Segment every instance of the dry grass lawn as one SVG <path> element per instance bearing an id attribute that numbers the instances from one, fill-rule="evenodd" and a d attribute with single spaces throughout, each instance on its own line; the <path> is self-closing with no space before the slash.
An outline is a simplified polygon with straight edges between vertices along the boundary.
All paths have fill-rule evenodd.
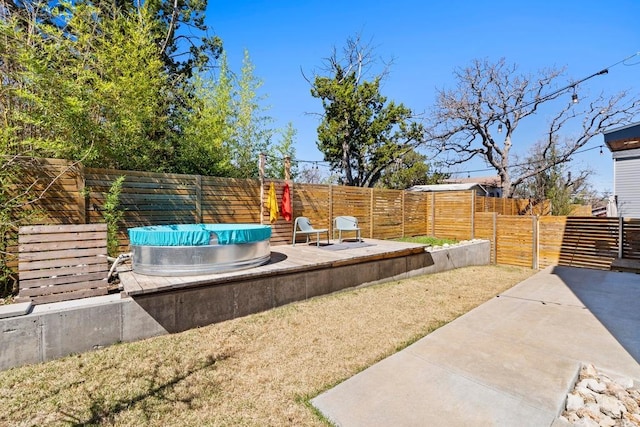
<path id="1" fill-rule="evenodd" d="M 322 426 L 327 424 L 308 403 L 309 399 L 438 328 L 533 274 L 533 270 L 511 267 L 472 267 L 343 292 L 285 306 L 266 312 L 172 335 L 119 345 L 46 363 L 0 372 L 0 425 L 50 425 L 257 426 Z"/>

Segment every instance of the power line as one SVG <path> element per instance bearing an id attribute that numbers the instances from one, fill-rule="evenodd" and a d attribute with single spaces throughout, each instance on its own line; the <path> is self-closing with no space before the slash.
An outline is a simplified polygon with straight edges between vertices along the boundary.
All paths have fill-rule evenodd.
<path id="1" fill-rule="evenodd" d="M 453 175 L 468 173 L 467 174 L 478 172 L 482 172 L 493 171 L 497 170 L 493 167 L 488 168 L 471 170 L 465 170 L 458 172 L 442 172 L 445 173 L 449 173 Z M 509 169 L 539 163 L 547 163 L 548 160 L 535 160 L 533 161 L 528 161 L 525 163 L 514 164 L 507 167 Z M 603 149 L 604 145 L 603 144 L 597 146 L 589 148 L 576 151 L 570 155 L 571 156 L 591 151 L 596 149 L 600 149 L 600 154 L 603 154 Z M 562 161 L 558 163 L 563 163 Z"/>
<path id="2" fill-rule="evenodd" d="M 557 95 L 571 89 L 575 90 L 572 99 L 573 103 L 577 102 L 577 95 L 575 91 L 576 86 L 594 77 L 601 75 L 608 74 L 609 69 L 621 64 L 625 63 L 633 57 L 640 56 L 640 52 L 637 52 L 588 76 L 571 83 L 559 89 L 545 95 L 539 98 L 534 99 L 524 104 L 511 109 L 502 114 L 504 116 L 523 109 L 534 104 L 542 102 L 552 98 Z M 633 64 L 624 64 L 628 66 L 636 65 L 640 62 L 637 62 Z"/>
<path id="3" fill-rule="evenodd" d="M 504 115 L 512 113 L 515 111 L 525 108 L 537 102 L 541 102 L 570 89 L 575 89 L 576 86 L 594 77 L 601 75 L 608 74 L 609 69 L 621 64 L 628 66 L 632 66 L 640 64 L 640 62 L 628 63 L 629 60 L 640 55 L 639 51 L 612 64 L 588 76 L 573 82 L 557 90 L 519 106 L 505 112 Z M 331 163 L 326 161 L 298 159 L 291 158 L 291 162 L 298 163 L 307 163 L 316 166 L 331 167 Z M 465 171 L 461 172 L 450 172 L 453 174 L 478 172 L 482 172 L 495 170 L 495 168 L 485 168 Z M 602 154 L 603 145 L 577 151 L 571 154 L 578 154 L 600 148 Z M 509 168 L 525 166 L 536 162 L 528 162 L 522 164 L 510 165 Z M 276 160 L 283 160 L 285 159 L 264 153 L 266 157 Z"/>

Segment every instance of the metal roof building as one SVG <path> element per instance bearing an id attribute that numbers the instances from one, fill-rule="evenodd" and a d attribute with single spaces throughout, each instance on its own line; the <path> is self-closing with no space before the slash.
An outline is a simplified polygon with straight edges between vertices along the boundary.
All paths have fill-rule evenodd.
<path id="1" fill-rule="evenodd" d="M 459 183 L 455 184 L 444 184 L 422 185 L 416 185 L 407 189 L 410 191 L 433 192 L 452 191 L 457 191 L 476 190 L 477 194 L 483 196 L 488 196 L 488 192 L 482 185 L 475 183 Z"/>

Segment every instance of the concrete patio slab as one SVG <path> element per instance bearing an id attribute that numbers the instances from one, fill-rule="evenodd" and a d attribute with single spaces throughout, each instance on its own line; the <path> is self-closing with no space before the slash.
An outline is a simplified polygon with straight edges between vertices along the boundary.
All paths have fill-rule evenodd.
<path id="1" fill-rule="evenodd" d="M 544 270 L 401 351 L 314 398 L 312 402 L 327 418 L 339 426 L 514 426 L 550 426 L 562 411 L 566 394 L 572 386 L 583 363 L 592 363 L 598 368 L 640 380 L 640 319 L 638 307 L 640 300 L 640 275 L 563 267 L 551 267 Z"/>

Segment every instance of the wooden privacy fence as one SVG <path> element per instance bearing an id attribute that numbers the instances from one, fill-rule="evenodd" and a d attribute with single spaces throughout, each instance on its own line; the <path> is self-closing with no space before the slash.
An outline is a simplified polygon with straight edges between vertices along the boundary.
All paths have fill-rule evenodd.
<path id="1" fill-rule="evenodd" d="M 293 216 L 307 216 L 316 227 L 332 229 L 332 218 L 342 215 L 357 216 L 364 238 L 392 239 L 406 236 L 425 235 L 462 240 L 476 238 L 486 238 L 492 241 L 492 259 L 497 263 L 542 267 L 556 262 L 604 268 L 613 250 L 613 243 L 605 237 L 611 235 L 611 226 L 600 223 L 590 226 L 606 230 L 591 238 L 574 225 L 575 219 L 550 217 L 520 216 L 524 213 L 548 212 L 548 203 L 533 205 L 527 200 L 482 197 L 471 191 L 425 193 L 382 189 L 290 183 Z M 91 224 L 104 222 L 103 211 L 106 196 L 113 182 L 120 176 L 125 176 L 119 201 L 124 214 L 119 234 L 120 252 L 128 251 L 127 228 L 156 224 L 189 223 L 270 223 L 266 201 L 270 182 L 274 183 L 279 203 L 282 197 L 285 181 L 220 178 L 194 175 L 125 171 L 84 167 L 64 160 L 38 159 L 37 167 L 31 165 L 21 176 L 26 186 L 34 184 L 34 190 L 48 190 L 32 207 L 40 212 L 37 221 L 42 224 Z M 640 228 L 632 221 L 627 221 L 621 247 L 625 254 L 637 254 L 640 241 Z M 272 223 L 272 245 L 291 243 L 293 221 L 286 221 L 280 217 Z M 581 251 L 588 244 L 595 245 L 584 252 L 568 253 L 571 247 Z M 576 242 L 572 243 L 572 236 L 578 236 Z M 17 246 L 9 248 L 17 253 Z"/>
<path id="2" fill-rule="evenodd" d="M 499 264 L 522 266 L 538 269 L 553 265 L 560 265 L 610 270 L 611 263 L 617 258 L 640 259 L 640 219 L 591 217 L 523 216 L 504 216 L 493 213 L 477 213 L 475 219 L 475 237 L 492 241 L 492 261 Z"/>
<path id="3" fill-rule="evenodd" d="M 75 224 L 104 222 L 103 207 L 111 185 L 119 176 L 125 176 L 119 200 L 124 215 L 119 236 L 120 248 L 126 252 L 128 244 L 127 228 L 156 224 L 189 223 L 269 223 L 269 213 L 266 206 L 269 183 L 274 182 L 280 202 L 285 181 L 279 180 L 267 180 L 262 184 L 257 180 L 209 177 L 194 175 L 125 171 L 84 167 L 78 163 L 52 159 L 38 159 L 39 166 L 30 165 L 21 176 L 25 187 L 36 183 L 34 189 L 47 191 L 33 206 L 42 212 L 37 221 L 44 224 Z M 530 201 L 524 200 L 487 198 L 478 196 L 472 191 L 440 193 L 428 193 L 370 188 L 290 183 L 294 216 L 308 216 L 319 226 L 331 229 L 333 216 L 350 215 L 358 217 L 366 237 L 384 239 L 423 234 L 432 234 L 461 239 L 468 238 L 473 231 L 473 213 L 490 211 L 505 214 L 515 214 L 526 211 Z M 280 218 L 273 223 L 273 245 L 291 242 L 293 223 Z"/>
<path id="4" fill-rule="evenodd" d="M 107 294 L 108 290 L 107 233 L 106 224 L 84 224 L 76 225 L 26 226 L 19 229 L 19 272 L 20 288 L 16 301 L 31 301 L 35 303 L 46 303 Z"/>

